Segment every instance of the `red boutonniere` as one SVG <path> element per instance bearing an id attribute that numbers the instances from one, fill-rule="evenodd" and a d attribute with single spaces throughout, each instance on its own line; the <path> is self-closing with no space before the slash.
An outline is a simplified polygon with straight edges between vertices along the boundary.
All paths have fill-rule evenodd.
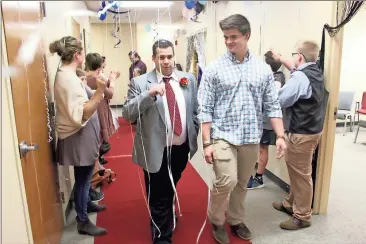
<path id="1" fill-rule="evenodd" d="M 188 79 L 185 77 L 184 77 L 180 79 L 179 83 L 181 87 L 186 88 L 188 85 Z"/>

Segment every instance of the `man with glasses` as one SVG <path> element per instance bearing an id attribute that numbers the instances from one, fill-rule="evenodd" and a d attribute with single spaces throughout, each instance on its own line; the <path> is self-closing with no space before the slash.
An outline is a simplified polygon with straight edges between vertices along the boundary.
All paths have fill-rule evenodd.
<path id="1" fill-rule="evenodd" d="M 279 92 L 279 98 L 282 108 L 291 110 L 291 116 L 289 128 L 289 132 L 286 138 L 288 147 L 285 157 L 291 184 L 289 196 L 282 202 L 274 202 L 273 207 L 277 210 L 282 211 L 291 215 L 290 219 L 281 223 L 280 227 L 284 229 L 295 230 L 311 226 L 312 209 L 311 208 L 313 193 L 312 168 L 312 157 L 320 139 L 323 128 L 323 116 L 322 107 L 325 91 L 323 74 L 316 62 L 319 54 L 319 47 L 315 42 L 309 41 L 305 41 L 298 44 L 296 50 L 292 55 L 293 59 L 291 63 L 282 59 L 280 55 L 274 53 L 274 58 L 282 62 L 285 66 L 291 70 L 296 69 L 292 72 L 291 77 Z"/>

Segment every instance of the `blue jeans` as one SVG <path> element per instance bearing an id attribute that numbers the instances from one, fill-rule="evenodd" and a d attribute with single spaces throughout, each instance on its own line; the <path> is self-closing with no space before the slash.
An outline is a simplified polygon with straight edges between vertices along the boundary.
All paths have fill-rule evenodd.
<path id="1" fill-rule="evenodd" d="M 89 191 L 90 187 L 94 169 L 94 165 L 90 165 L 92 166 L 74 166 L 75 185 L 74 186 L 74 195 L 75 209 L 77 214 L 77 218 L 76 216 L 78 222 L 87 222 L 89 219 L 87 213 L 87 207 L 89 200 L 90 202 Z"/>

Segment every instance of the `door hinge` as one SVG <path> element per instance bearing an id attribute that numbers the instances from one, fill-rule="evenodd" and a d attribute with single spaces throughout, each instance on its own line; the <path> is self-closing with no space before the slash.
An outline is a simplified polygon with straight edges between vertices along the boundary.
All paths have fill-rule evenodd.
<path id="1" fill-rule="evenodd" d="M 62 204 L 66 203 L 65 202 L 65 197 L 64 192 L 60 192 L 60 199 Z"/>

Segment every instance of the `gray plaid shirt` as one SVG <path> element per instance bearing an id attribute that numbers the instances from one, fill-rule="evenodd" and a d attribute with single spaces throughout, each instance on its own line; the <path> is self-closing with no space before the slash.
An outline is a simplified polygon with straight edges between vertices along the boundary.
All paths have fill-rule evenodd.
<path id="1" fill-rule="evenodd" d="M 198 93 L 199 113 L 198 117 L 201 123 L 208 122 L 212 122 L 211 131 L 211 138 L 218 139 L 223 139 L 234 145 L 255 144 L 259 144 L 263 129 L 263 111 L 270 118 L 278 117 L 282 119 L 282 113 L 276 89 L 272 72 L 269 66 L 249 53 L 242 63 L 236 60 L 232 54 L 228 52 L 223 56 L 215 61 L 206 68 L 202 78 Z"/>

